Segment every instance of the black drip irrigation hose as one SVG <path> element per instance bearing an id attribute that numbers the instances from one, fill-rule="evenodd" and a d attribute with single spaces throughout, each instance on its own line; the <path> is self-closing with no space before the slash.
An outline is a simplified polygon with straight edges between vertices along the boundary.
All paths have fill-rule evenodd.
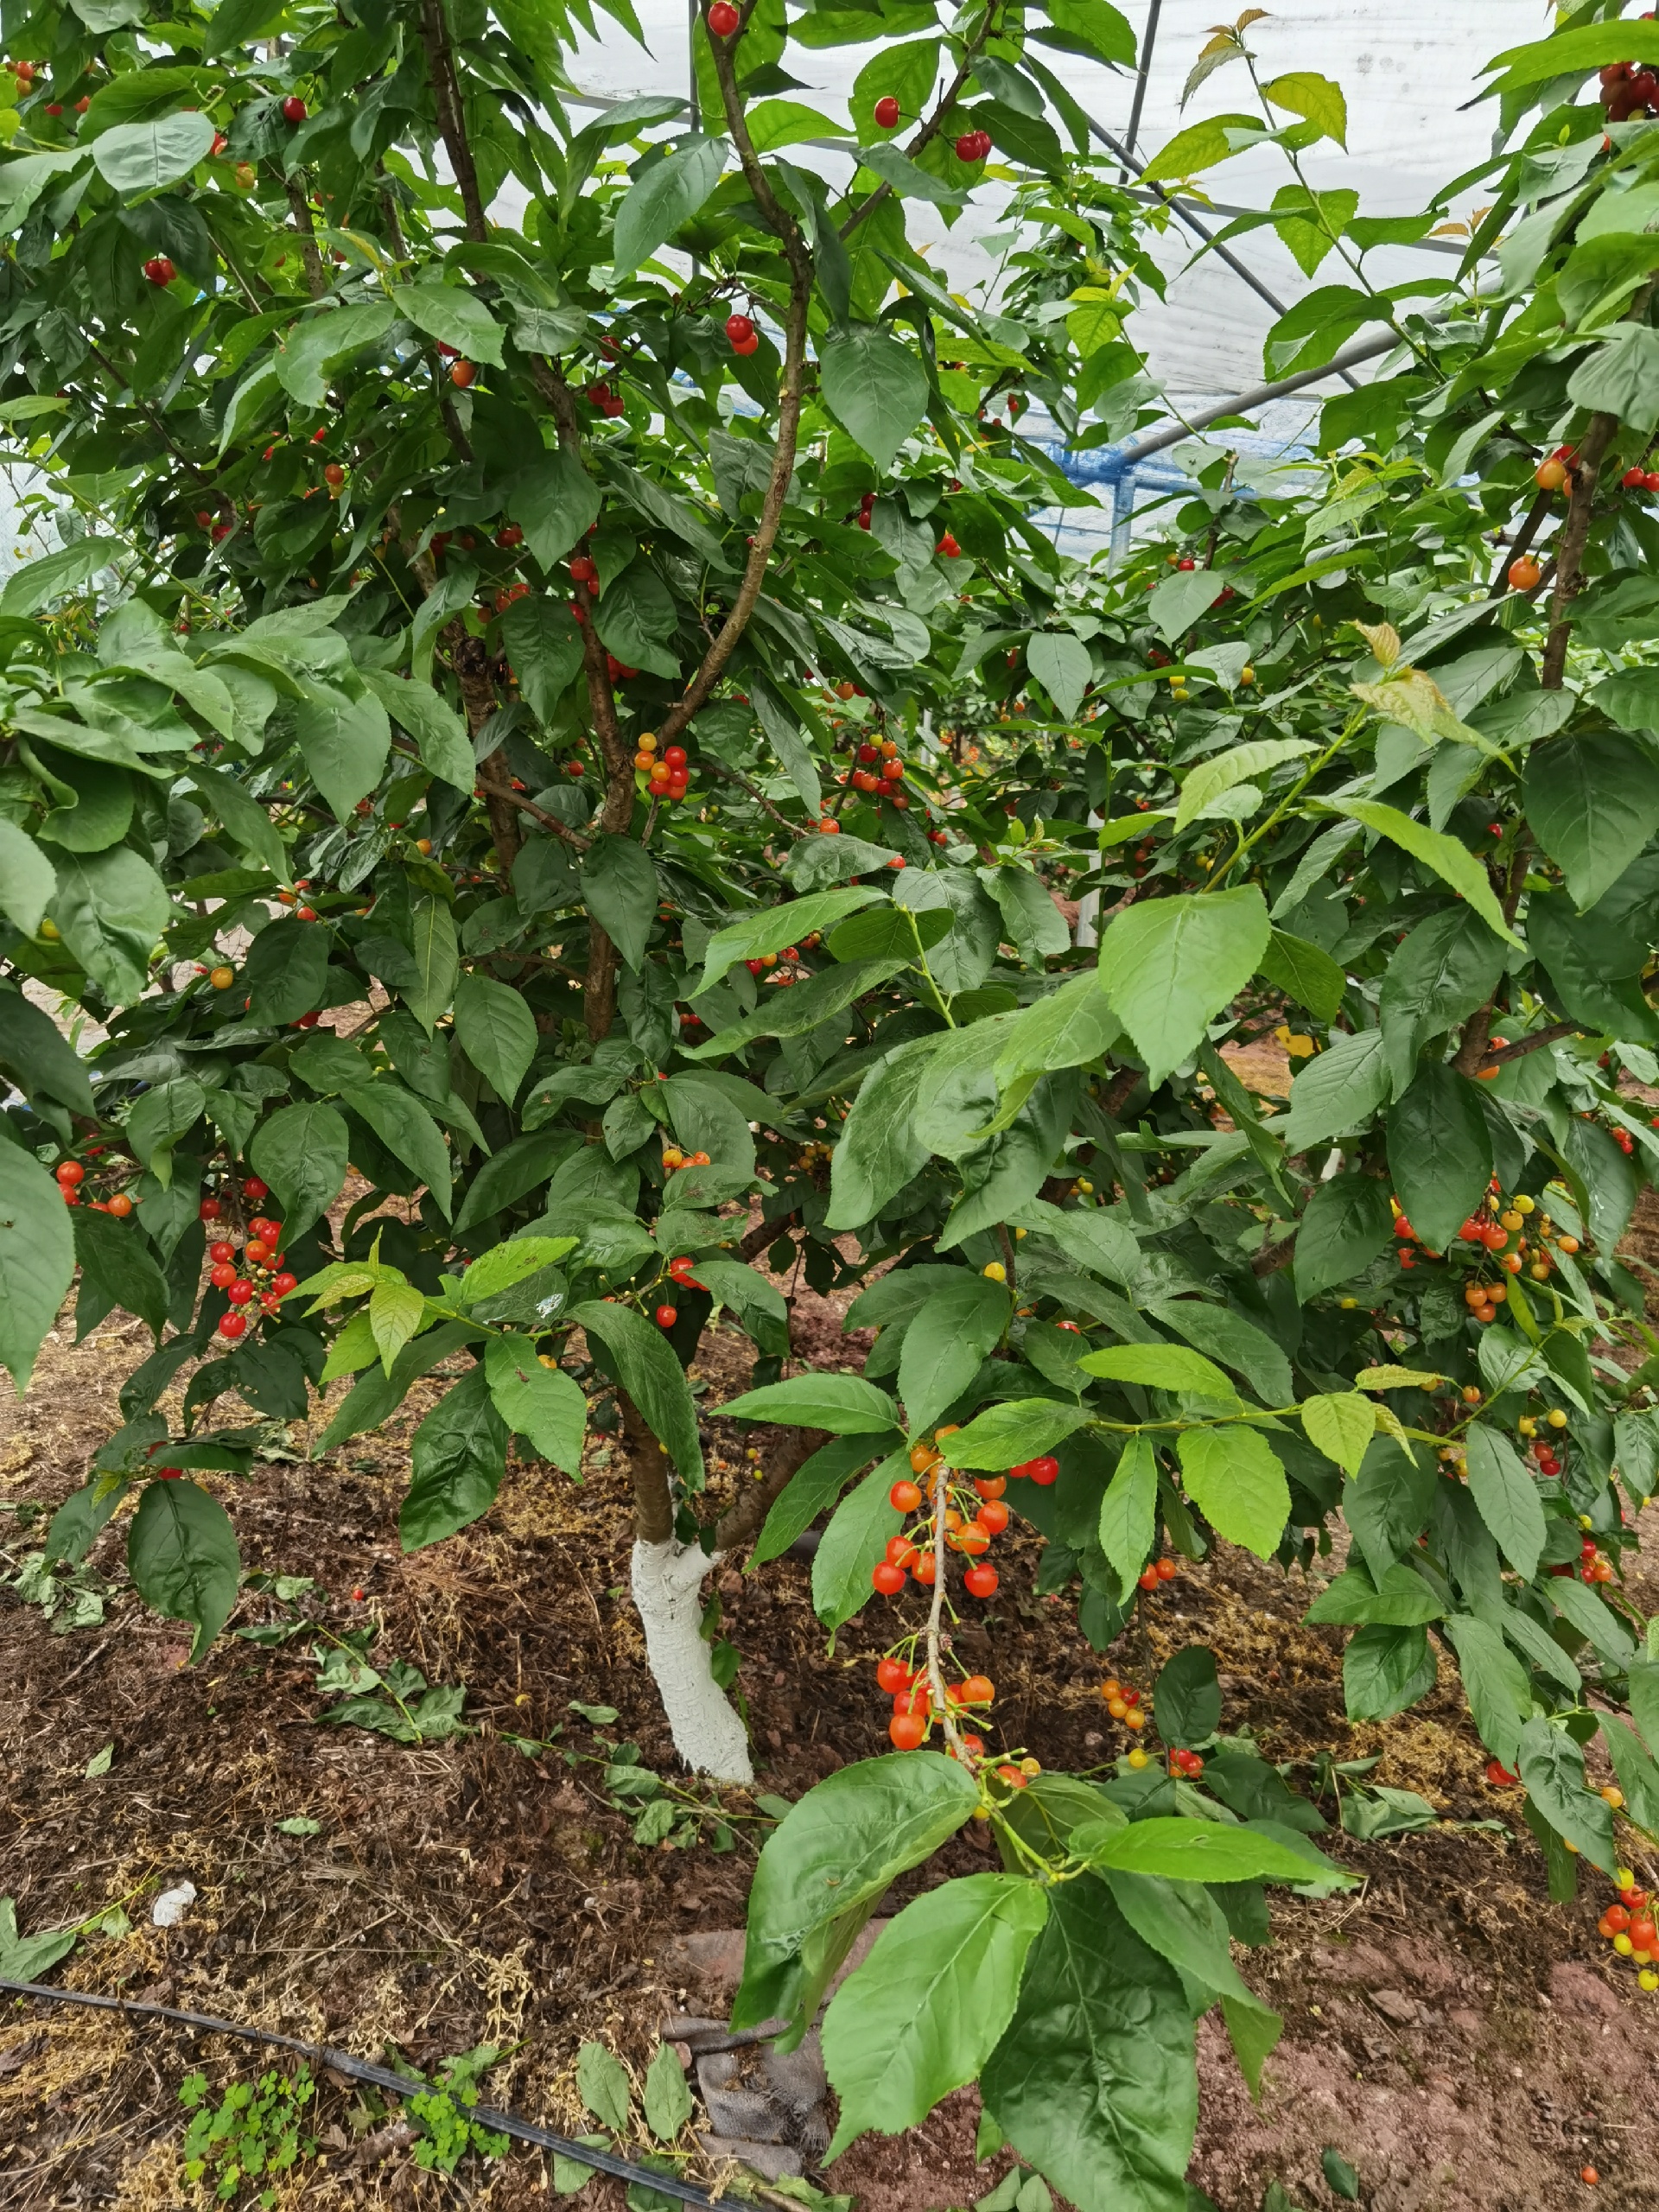
<path id="1" fill-rule="evenodd" d="M 19 1997 L 116 2012 L 129 2017 L 167 2020 L 198 2031 L 229 2036 L 286 2050 L 403 2099 L 433 2090 L 430 2083 L 362 2060 L 348 2053 L 255 2027 L 157 2004 L 48 1986 L 0 1977 L 0 1991 Z M 613 2153 L 557 2135 L 518 2117 L 481 2106 L 467 2107 L 467 2117 L 486 2127 L 626 2183 L 642 2184 L 705 2212 L 755 2212 L 755 2200 L 715 2196 L 676 2176 L 648 2169 Z"/>

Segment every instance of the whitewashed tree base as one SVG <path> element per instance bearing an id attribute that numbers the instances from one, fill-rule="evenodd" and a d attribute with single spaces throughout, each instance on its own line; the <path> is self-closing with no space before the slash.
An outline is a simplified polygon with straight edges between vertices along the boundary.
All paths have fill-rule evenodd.
<path id="1" fill-rule="evenodd" d="M 632 1560 L 632 1592 L 645 1633 L 648 1662 L 668 1718 L 675 1747 L 690 1768 L 719 1780 L 748 1785 L 754 1778 L 743 1723 L 712 1676 L 710 1645 L 701 1634 L 702 1580 L 722 1558 L 671 1539 L 663 1544 L 636 1541 Z"/>

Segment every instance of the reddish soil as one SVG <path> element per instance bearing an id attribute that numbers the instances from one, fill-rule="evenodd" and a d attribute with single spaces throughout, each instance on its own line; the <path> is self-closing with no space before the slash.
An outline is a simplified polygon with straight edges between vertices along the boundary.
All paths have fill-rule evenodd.
<path id="1" fill-rule="evenodd" d="M 107 1591 L 102 1623 L 65 1632 L 0 1586 L 0 1883 L 25 1931 L 66 1924 L 124 1900 L 131 1932 L 89 1936 L 50 1977 L 67 1986 L 143 1994 L 386 2059 L 389 2050 L 426 2068 L 486 2040 L 515 2047 L 486 2079 L 485 2097 L 550 2127 L 581 2129 L 572 2061 L 582 2038 L 601 2037 L 641 2070 L 669 2013 L 716 2005 L 721 1985 L 695 1977 L 678 1938 L 738 1926 L 760 1827 L 745 1793 L 678 1786 L 735 1831 L 734 1849 L 639 1847 L 601 1784 L 596 1733 L 570 1701 L 616 1707 L 614 1727 L 665 1777 L 675 1770 L 625 1587 L 629 1528 L 619 1455 L 598 1440 L 581 1486 L 542 1468 L 515 1468 L 489 1516 L 447 1545 L 404 1558 L 395 1529 L 410 1428 L 444 1382 L 434 1376 L 388 1427 L 313 1462 L 296 1423 L 246 1482 L 209 1478 L 236 1518 L 248 1567 L 315 1580 L 315 1616 L 338 1633 L 374 1617 L 377 1658 L 413 1661 L 434 1684 L 464 1684 L 469 1735 L 412 1750 L 353 1727 L 323 1727 L 307 1636 L 270 1650 L 226 1636 L 192 1669 L 178 1628 L 149 1617 L 124 1581 L 119 1521 L 93 1555 Z M 1270 1758 L 1382 1755 L 1374 1779 L 1423 1793 L 1446 1824 L 1376 1844 L 1325 1839 L 1366 1885 L 1345 1898 L 1275 1904 L 1274 1947 L 1239 1957 L 1287 2024 L 1254 2106 L 1215 2023 L 1202 2027 L 1202 2118 L 1193 2177 L 1226 2212 L 1254 2212 L 1273 2179 L 1307 2211 L 1337 2203 L 1319 2174 L 1325 2145 L 1353 2161 L 1376 2212 L 1554 2212 L 1581 2200 L 1631 2212 L 1655 2203 L 1649 2114 L 1659 2069 L 1659 2008 L 1594 1934 L 1607 1889 L 1593 1874 L 1575 1904 L 1548 1904 L 1541 1859 L 1506 1794 L 1488 1789 L 1454 1679 L 1396 1723 L 1353 1727 L 1343 1717 L 1339 1631 L 1302 1626 L 1306 1586 L 1226 1549 L 1161 1595 L 1144 1650 L 1121 1646 L 1112 1662 L 1141 1681 L 1181 1643 L 1207 1640 L 1220 1655 L 1229 1730 L 1251 1729 Z M 181 2208 L 180 2080 L 199 2063 L 219 2088 L 267 2063 L 251 2046 L 22 2003 L 0 2009 L 0 2212 L 58 2205 Z M 792 1798 L 841 1764 L 887 1748 L 869 1663 L 887 1618 L 853 1624 L 829 1656 L 798 1560 L 720 1582 L 766 1791 Z M 114 1394 L 146 1340 L 118 1317 L 76 1349 L 67 1322 L 26 1401 L 0 1408 L 0 1572 L 12 1573 L 118 1417 Z M 1093 1766 L 1107 1755 L 1097 1661 L 1059 1603 L 1031 1595 L 1038 1545 L 1011 1541 L 995 1617 L 962 1643 L 998 1681 L 1001 1729 L 1051 1765 Z M 352 2085 L 325 2075 L 315 2114 L 326 2162 L 278 2188 L 280 2205 L 543 2205 L 552 2199 L 532 2153 L 428 2176 Z M 974 2097 L 963 2092 L 901 2143 L 867 2139 L 829 2177 L 867 2212 L 938 2212 L 982 2196 L 1007 2164 L 973 2164 Z M 833 1301 L 803 1299 L 797 1339 L 819 1364 L 853 1363 Z M 706 1434 L 717 1493 L 747 1480 L 741 1434 L 711 1415 Z M 742 1385 L 741 1344 L 728 1337 L 708 1347 L 709 1406 Z M 200 1894 L 179 1928 L 149 1924 L 154 1894 L 187 1877 Z M 271 1596 L 245 1592 L 232 1626 L 281 1618 Z M 1659 1210 L 1648 1200 L 1633 1242 L 1659 1258 Z M 986 1863 L 967 1837 L 943 1855 L 946 1872 Z M 620 2212 L 621 2191 L 597 2183 L 582 2201 Z M 296 1815 L 319 1822 L 315 1835 L 279 1832 Z M 1603 2177 L 1592 2199 L 1577 2177 L 1587 2161 Z M 112 1745 L 109 1771 L 88 1779 L 87 1763 Z M 526 1758 L 510 1736 L 550 1745 Z"/>

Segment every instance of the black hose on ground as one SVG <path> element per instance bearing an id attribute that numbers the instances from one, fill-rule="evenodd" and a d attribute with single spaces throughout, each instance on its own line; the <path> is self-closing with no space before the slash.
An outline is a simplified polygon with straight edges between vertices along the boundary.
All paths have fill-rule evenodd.
<path id="1" fill-rule="evenodd" d="M 312 2044 L 275 2032 L 162 2005 L 23 1982 L 0 1977 L 0 1992 L 35 1999 L 117 2012 L 131 2018 L 162 2019 L 200 2031 L 233 2037 L 291 2051 L 353 2079 L 403 2098 L 432 2089 L 429 2082 L 364 2061 L 346 2052 Z M 717 2196 L 673 2175 L 650 2170 L 614 2154 L 560 2136 L 505 2113 L 477 2106 L 467 2108 L 468 2118 L 488 2128 L 627 2183 L 640 2183 L 705 2212 L 754 2212 L 754 2201 Z"/>

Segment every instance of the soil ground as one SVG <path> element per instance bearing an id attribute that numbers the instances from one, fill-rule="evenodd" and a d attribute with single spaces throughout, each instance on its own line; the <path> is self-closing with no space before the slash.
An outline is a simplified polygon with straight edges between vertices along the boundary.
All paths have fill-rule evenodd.
<path id="1" fill-rule="evenodd" d="M 118 1521 L 92 1558 L 108 1579 L 102 1620 L 71 1630 L 0 1587 L 0 1886 L 26 1931 L 69 1924 L 123 1903 L 131 1931 L 88 1935 L 51 1977 L 66 1986 L 139 1995 L 426 2069 L 485 2041 L 512 2048 L 486 2079 L 485 2098 L 556 2130 L 579 2132 L 575 2048 L 600 2037 L 641 2073 L 668 2015 L 720 2008 L 719 1972 L 697 1974 L 685 1936 L 739 1927 L 761 1824 L 745 1793 L 679 1788 L 736 1834 L 733 1849 L 640 1847 L 603 1786 L 601 1740 L 629 1739 L 664 1777 L 676 1772 L 626 1588 L 629 1529 L 620 1461 L 599 1439 L 580 1486 L 543 1468 L 515 1468 L 488 1516 L 442 1547 L 403 1557 L 396 1532 L 410 1429 L 446 1381 L 436 1376 L 389 1427 L 313 1462 L 296 1423 L 245 1483 L 210 1478 L 234 1514 L 248 1567 L 314 1580 L 303 1605 L 336 1634 L 377 1621 L 376 1659 L 410 1661 L 435 1684 L 464 1686 L 468 1735 L 412 1750 L 355 1726 L 323 1726 L 308 1634 L 271 1649 L 226 1636 L 193 1668 L 178 1627 L 149 1617 L 124 1583 Z M 1489 1789 L 1455 1679 L 1395 1723 L 1355 1727 L 1343 1717 L 1339 1630 L 1303 1626 L 1307 1585 L 1225 1548 L 1158 1598 L 1142 1649 L 1127 1637 L 1110 1665 L 1143 1682 L 1173 1649 L 1202 1639 L 1219 1653 L 1229 1731 L 1251 1730 L 1271 1758 L 1382 1756 L 1371 1780 L 1421 1791 L 1443 1824 L 1375 1844 L 1324 1839 L 1365 1885 L 1343 1898 L 1275 1903 L 1272 1948 L 1240 1955 L 1245 1973 L 1287 2023 L 1254 2106 L 1214 2021 L 1201 2028 L 1202 2119 L 1192 2176 L 1226 2212 L 1254 2212 L 1274 2180 L 1306 2212 L 1335 2205 L 1319 2164 L 1326 2145 L 1352 2161 L 1376 2212 L 1555 2212 L 1579 2202 L 1651 2212 L 1659 2007 L 1594 1933 L 1610 1892 L 1592 1872 L 1576 1904 L 1554 1906 L 1511 1796 Z M 179 2082 L 199 2063 L 218 2088 L 268 2063 L 255 2047 L 86 2012 L 0 2001 L 0 2212 L 71 2204 L 169 2212 L 197 2202 L 181 2173 Z M 791 1799 L 841 1764 L 887 1749 L 871 1662 L 888 1614 L 855 1622 L 827 1656 L 799 1560 L 719 1584 L 765 1791 Z M 998 1603 L 962 1646 L 997 1679 L 999 1727 L 1049 1765 L 1089 1768 L 1111 1754 L 1096 1658 L 1059 1601 L 1034 1598 L 1035 1540 L 1009 1541 Z M 115 1393 L 146 1340 L 119 1316 L 75 1348 L 67 1318 L 25 1402 L 0 1408 L 0 1549 L 16 1567 L 118 1418 Z M 430 2176 L 350 2083 L 324 2073 L 314 2119 L 325 2158 L 277 2189 L 277 2204 L 524 2207 L 553 2202 L 544 2166 L 528 2152 Z M 982 2196 L 1009 2162 L 973 2163 L 974 2096 L 964 2091 L 899 2143 L 867 2138 L 829 2176 L 867 2212 L 937 2212 Z M 804 1296 L 797 1342 L 820 1365 L 853 1360 L 833 1304 Z M 745 1436 L 710 1412 L 705 1434 L 717 1494 L 746 1481 Z M 741 1340 L 707 1347 L 708 1408 L 744 1384 Z M 155 1894 L 188 1878 L 198 1897 L 178 1927 L 150 1924 Z M 274 1597 L 245 1592 L 232 1628 L 283 1617 Z M 1659 1260 L 1659 1208 L 1648 1197 L 1633 1235 Z M 986 1863 L 966 1837 L 944 1855 L 949 1872 Z M 620 2188 L 595 2182 L 582 2202 L 620 2212 Z M 572 1702 L 617 1708 L 601 1730 Z M 1651 1570 L 1637 1600 L 1659 1605 Z"/>

